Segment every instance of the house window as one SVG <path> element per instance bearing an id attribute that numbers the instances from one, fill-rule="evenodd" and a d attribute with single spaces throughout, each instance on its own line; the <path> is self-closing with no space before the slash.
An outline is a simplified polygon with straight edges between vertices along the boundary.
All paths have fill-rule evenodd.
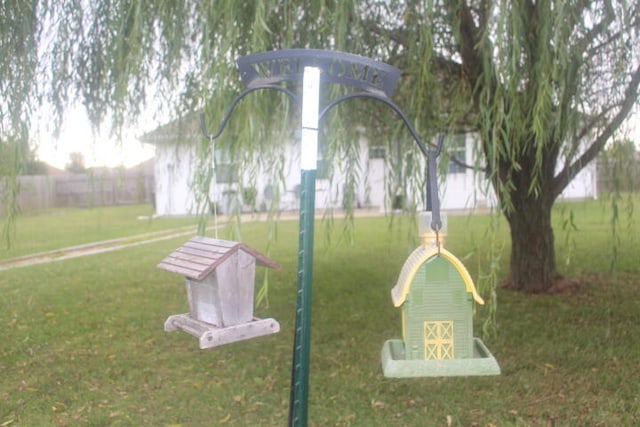
<path id="1" fill-rule="evenodd" d="M 323 158 L 318 158 L 317 163 L 317 173 L 316 178 L 319 179 L 325 179 L 323 180 L 329 179 L 329 165 L 328 160 L 327 160 Z"/>
<path id="2" fill-rule="evenodd" d="M 369 147 L 369 159 L 385 159 L 386 157 L 386 147 L 379 145 L 373 145 Z"/>
<path id="3" fill-rule="evenodd" d="M 466 134 L 455 134 L 452 139 L 452 146 L 448 151 L 451 157 L 453 157 L 460 162 L 467 164 L 466 153 Z M 457 163 L 450 159 L 449 164 L 449 173 L 452 174 L 465 173 L 466 169 L 465 167 Z"/>
<path id="4" fill-rule="evenodd" d="M 454 346 L 453 321 L 426 321 L 424 324 L 424 333 L 425 359 L 430 360 L 436 360 L 453 359 L 454 353 Z"/>
<path id="5" fill-rule="evenodd" d="M 225 184 L 236 183 L 239 181 L 239 172 L 238 165 L 232 159 L 228 150 L 216 149 L 214 154 L 215 158 L 215 175 L 216 183 L 227 183 Z"/>
<path id="6" fill-rule="evenodd" d="M 324 141 L 324 138 L 319 138 L 318 143 L 317 166 L 317 171 L 316 178 L 323 180 L 329 179 L 330 171 L 330 167 L 329 160 L 327 154 L 327 146 Z"/>

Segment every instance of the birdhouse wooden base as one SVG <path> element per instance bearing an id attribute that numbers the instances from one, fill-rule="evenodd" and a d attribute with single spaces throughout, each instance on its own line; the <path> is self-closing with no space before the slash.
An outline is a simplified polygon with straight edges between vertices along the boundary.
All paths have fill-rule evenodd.
<path id="1" fill-rule="evenodd" d="M 181 330 L 189 334 L 199 338 L 199 345 L 201 349 L 206 349 L 234 342 L 271 334 L 279 332 L 280 326 L 276 320 L 271 318 L 263 319 L 255 318 L 251 321 L 246 323 L 225 327 L 220 327 L 192 318 L 189 313 L 170 316 L 165 322 L 164 331 L 171 331 Z"/>
<path id="2" fill-rule="evenodd" d="M 385 341 L 381 354 L 383 373 L 385 377 L 396 378 L 427 377 L 458 376 L 477 376 L 500 375 L 500 368 L 495 358 L 479 338 L 473 338 L 474 355 L 470 358 L 425 360 L 415 359 L 405 360 L 405 346 L 403 341 L 399 339 Z"/>

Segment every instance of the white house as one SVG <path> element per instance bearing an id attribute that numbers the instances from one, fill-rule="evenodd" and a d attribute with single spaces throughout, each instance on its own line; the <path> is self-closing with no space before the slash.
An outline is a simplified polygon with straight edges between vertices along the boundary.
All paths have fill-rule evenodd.
<path id="1" fill-rule="evenodd" d="M 198 212 L 194 175 L 198 162 L 196 150 L 197 142 L 203 139 L 196 122 L 177 121 L 159 128 L 141 137 L 142 142 L 154 144 L 156 148 L 155 171 L 155 206 L 157 215 L 190 215 Z M 264 171 L 257 173 L 251 181 L 247 176 L 241 176 L 237 166 L 233 165 L 222 152 L 215 152 L 215 180 L 210 189 L 210 199 L 216 203 L 220 214 L 230 214 L 236 209 L 267 209 L 275 194 L 274 184 L 270 182 L 271 174 Z M 364 136 L 357 140 L 361 169 L 355 191 L 357 207 L 378 209 L 383 212 L 394 209 L 394 194 L 388 194 L 388 154 L 383 147 L 370 145 Z M 468 209 L 495 206 L 496 198 L 483 176 L 470 169 L 451 163 L 446 178 L 439 181 L 439 191 L 442 210 Z M 292 142 L 286 146 L 281 167 L 284 181 L 277 184 L 280 195 L 279 209 L 284 210 L 298 210 L 300 179 L 300 143 Z M 337 165 L 332 181 L 324 174 L 326 168 L 319 159 L 316 187 L 316 205 L 317 209 L 342 207 L 345 176 Z M 594 161 L 578 174 L 562 194 L 561 198 L 568 199 L 596 198 L 597 194 L 596 179 L 596 166 Z M 466 164 L 473 164 L 473 139 L 477 135 L 468 133 L 456 136 L 453 141 L 454 146 L 447 149 Z M 255 202 L 252 207 L 242 205 L 240 194 L 247 189 L 240 188 L 241 184 L 251 182 Z M 413 196 L 418 202 L 421 196 L 417 194 Z"/>

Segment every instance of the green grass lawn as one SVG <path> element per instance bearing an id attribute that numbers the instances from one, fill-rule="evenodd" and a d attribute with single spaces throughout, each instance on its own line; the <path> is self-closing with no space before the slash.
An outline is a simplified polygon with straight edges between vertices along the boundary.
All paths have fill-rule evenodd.
<path id="1" fill-rule="evenodd" d="M 10 246 L 3 245 L 0 249 L 0 260 L 33 253 L 42 252 L 69 246 L 78 245 L 99 241 L 125 237 L 138 234 L 150 233 L 173 228 L 191 225 L 197 225 L 197 220 L 193 218 L 180 217 L 152 218 L 153 210 L 152 205 L 133 205 L 129 206 L 113 206 L 84 209 L 74 208 L 45 210 L 18 217 L 12 232 Z"/>
<path id="2" fill-rule="evenodd" d="M 640 400 L 636 378 L 640 355 L 638 343 L 640 311 L 637 222 L 623 220 L 624 233 L 617 248 L 617 274 L 607 274 L 611 251 L 608 203 L 598 201 L 575 204 L 555 211 L 559 262 L 567 251 L 572 251 L 571 261 L 563 270 L 582 281 L 580 288 L 555 296 L 530 296 L 498 290 L 498 335 L 483 339 L 501 365 L 503 375 L 495 377 L 384 379 L 379 360 L 383 341 L 400 336 L 400 317 L 389 296 L 403 262 L 415 244 L 409 241 L 409 221 L 397 221 L 390 230 L 386 218 L 357 218 L 352 246 L 336 231 L 327 246 L 322 222 L 317 222 L 309 415 L 310 426 L 630 426 L 640 424 Z M 278 238 L 270 254 L 283 268 L 270 272 L 269 306 L 257 309 L 257 316 L 277 318 L 281 325 L 281 333 L 204 351 L 198 349 L 196 339 L 182 332 L 164 333 L 165 317 L 188 310 L 182 277 L 155 268 L 157 263 L 187 239 L 181 238 L 103 254 L 5 271 L 0 274 L 0 426 L 283 426 L 287 423 L 295 299 L 295 274 L 297 263 L 297 221 L 282 221 L 278 226 Z M 501 224 L 496 235 L 486 234 L 489 216 L 449 217 L 448 248 L 463 258 L 474 278 L 485 267 L 479 259 L 491 241 L 508 249 L 506 224 Z M 169 224 L 140 225 L 133 207 L 86 213 L 86 231 L 99 240 L 174 226 Z M 247 223 L 242 226 L 243 241 L 262 250 L 269 230 L 265 223 Z M 565 243 L 561 225 L 571 208 L 577 229 Z M 43 214 L 31 224 L 39 228 L 38 237 L 49 239 L 45 225 L 61 220 Z M 57 229 L 51 231 L 62 246 L 77 243 Z M 505 252 L 499 265 L 501 275 L 508 260 Z M 128 219 L 114 220 L 122 209 Z M 38 246 L 25 237 L 24 246 Z M 343 229 L 340 221 L 336 221 L 335 230 Z"/>

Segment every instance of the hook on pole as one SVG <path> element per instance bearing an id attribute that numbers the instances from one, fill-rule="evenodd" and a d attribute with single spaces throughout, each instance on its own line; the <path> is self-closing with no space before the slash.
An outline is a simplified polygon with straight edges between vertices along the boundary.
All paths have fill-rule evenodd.
<path id="1" fill-rule="evenodd" d="M 200 116 L 200 129 L 203 135 L 206 139 L 211 139 L 211 135 L 210 135 L 206 126 L 206 120 L 205 113 L 201 111 Z"/>
<path id="2" fill-rule="evenodd" d="M 436 148 L 435 150 L 430 150 L 429 155 L 433 155 L 437 158 L 440 154 L 443 146 L 444 140 L 444 135 L 443 133 L 439 133 L 437 137 Z"/>
<path id="3" fill-rule="evenodd" d="M 444 143 L 444 133 L 439 133 L 437 137 L 436 149 L 429 149 L 427 155 L 427 167 L 426 198 L 427 210 L 432 211 L 431 228 L 437 234 L 442 227 L 442 223 L 440 215 L 440 204 L 438 194 L 437 171 L 437 163 L 436 161 L 440 154 Z"/>

